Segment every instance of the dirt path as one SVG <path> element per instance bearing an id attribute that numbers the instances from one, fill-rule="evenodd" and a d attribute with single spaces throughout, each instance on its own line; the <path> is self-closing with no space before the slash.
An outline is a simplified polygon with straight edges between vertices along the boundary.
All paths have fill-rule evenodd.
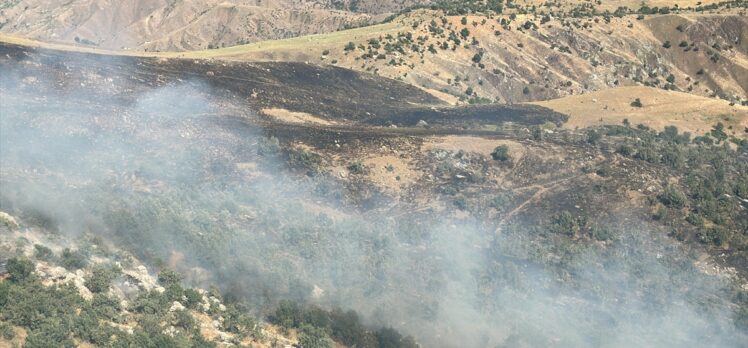
<path id="1" fill-rule="evenodd" d="M 553 181 L 545 185 L 532 185 L 519 188 L 513 190 L 521 190 L 533 188 L 538 190 L 530 197 L 512 210 L 505 214 L 503 218 L 499 222 L 496 229 L 495 233 L 499 233 L 500 228 L 508 221 L 513 217 L 518 214 L 522 211 L 530 204 L 536 201 L 541 197 L 548 191 L 556 188 L 562 184 L 566 182 L 579 177 L 580 175 L 573 176 Z"/>

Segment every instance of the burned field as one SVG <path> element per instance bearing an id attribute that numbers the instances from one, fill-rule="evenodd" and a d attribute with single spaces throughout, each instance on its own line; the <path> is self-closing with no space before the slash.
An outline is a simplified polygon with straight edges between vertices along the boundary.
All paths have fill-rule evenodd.
<path id="1" fill-rule="evenodd" d="M 617 346 L 693 344 L 737 346 L 744 340 L 748 313 L 746 290 L 746 150 L 742 142 L 726 146 L 685 141 L 682 134 L 621 126 L 574 131 L 559 128 L 567 117 L 540 107 L 492 105 L 449 107 L 421 90 L 394 81 L 337 68 L 291 63 L 242 63 L 86 55 L 2 45 L 0 49 L 2 76 L 0 208 L 57 233 L 76 235 L 94 234 L 110 239 L 152 264 L 162 263 L 176 253 L 185 255 L 178 271 L 202 276 L 187 279 L 201 286 L 214 284 L 261 317 L 281 299 L 356 310 L 367 324 L 399 328 L 427 346 L 494 346 L 498 345 Z"/>

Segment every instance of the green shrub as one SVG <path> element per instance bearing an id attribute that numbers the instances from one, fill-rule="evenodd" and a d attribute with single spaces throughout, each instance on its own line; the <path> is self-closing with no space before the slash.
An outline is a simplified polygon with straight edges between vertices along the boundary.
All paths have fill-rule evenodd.
<path id="1" fill-rule="evenodd" d="M 162 286 L 167 287 L 173 284 L 179 284 L 182 280 L 182 276 L 178 273 L 172 270 L 164 269 L 159 272 L 158 277 L 158 281 Z"/>
<path id="2" fill-rule="evenodd" d="M 700 227 L 704 225 L 704 218 L 700 215 L 696 213 L 692 212 L 691 212 L 686 216 L 686 221 L 687 221 L 693 225 L 698 226 Z"/>
<path id="3" fill-rule="evenodd" d="M 69 270 L 75 270 L 80 269 L 85 267 L 88 262 L 87 258 L 84 254 L 77 250 L 72 250 L 66 247 L 61 254 L 60 265 Z"/>
<path id="4" fill-rule="evenodd" d="M 85 279 L 85 286 L 93 293 L 100 293 L 107 292 L 110 286 L 111 281 L 115 279 L 119 270 L 109 266 L 96 266 L 92 271 L 90 276 Z"/>
<path id="5" fill-rule="evenodd" d="M 359 175 L 360 174 L 365 174 L 367 171 L 367 169 L 363 163 L 356 161 L 358 162 L 351 163 L 347 168 L 350 173 L 353 174 Z"/>
<path id="6" fill-rule="evenodd" d="M 17 282 L 23 281 L 31 277 L 35 269 L 35 266 L 33 262 L 23 257 L 19 257 L 17 258 L 12 258 L 7 261 L 7 270 L 10 276 L 10 280 Z"/>
<path id="7" fill-rule="evenodd" d="M 34 257 L 40 260 L 44 261 L 48 261 L 48 262 L 53 260 L 55 256 L 52 250 L 49 248 L 45 246 L 37 244 L 34 245 L 35 250 Z"/>
<path id="8" fill-rule="evenodd" d="M 325 330 L 321 328 L 314 327 L 307 324 L 301 325 L 299 336 L 299 346 L 302 348 L 333 348 L 333 343 L 329 336 Z"/>
<path id="9" fill-rule="evenodd" d="M 595 240 L 602 241 L 606 241 L 610 239 L 612 235 L 610 231 L 608 229 L 601 227 L 597 226 L 591 229 L 591 235 Z"/>
<path id="10" fill-rule="evenodd" d="M 509 160 L 510 160 L 509 149 L 510 148 L 506 145 L 501 145 L 497 147 L 492 151 L 491 155 L 494 160 L 505 162 Z"/>
<path id="11" fill-rule="evenodd" d="M 579 219 L 572 216 L 571 212 L 565 211 L 552 217 L 552 220 L 550 230 L 554 233 L 572 236 L 578 233 L 581 228 Z"/>
<path id="12" fill-rule="evenodd" d="M 631 157 L 635 153 L 635 149 L 632 146 L 625 144 L 618 146 L 617 152 L 622 155 L 627 157 Z"/>
<path id="13" fill-rule="evenodd" d="M 672 208 L 683 208 L 687 202 L 687 198 L 684 193 L 674 186 L 670 185 L 664 191 L 659 197 L 660 202 L 661 202 L 666 206 Z"/>
<path id="14" fill-rule="evenodd" d="M 6 340 L 12 340 L 15 336 L 15 332 L 13 329 L 12 325 L 6 322 L 0 322 L 0 337 L 1 337 Z"/>
<path id="15" fill-rule="evenodd" d="M 586 141 L 591 144 L 595 144 L 599 142 L 602 138 L 602 134 L 599 132 L 595 130 L 592 129 L 587 131 L 587 137 Z"/>
<path id="16" fill-rule="evenodd" d="M 643 107 L 643 105 L 640 99 L 641 98 L 637 98 L 633 101 L 632 101 L 630 105 L 633 107 L 635 107 L 639 108 Z"/>

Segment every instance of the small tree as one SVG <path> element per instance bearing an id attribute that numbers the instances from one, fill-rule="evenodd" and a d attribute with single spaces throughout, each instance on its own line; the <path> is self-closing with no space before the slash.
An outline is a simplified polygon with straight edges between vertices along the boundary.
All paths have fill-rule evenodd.
<path id="1" fill-rule="evenodd" d="M 712 136 L 718 140 L 718 143 L 727 139 L 728 137 L 727 133 L 724 132 L 724 125 L 722 122 L 718 122 L 712 129 L 710 133 Z"/>
<path id="2" fill-rule="evenodd" d="M 35 269 L 35 265 L 29 260 L 25 258 L 20 257 L 16 258 L 12 258 L 7 261 L 7 270 L 10 275 L 10 279 L 17 282 L 25 280 L 31 277 L 32 273 Z"/>
<path id="3" fill-rule="evenodd" d="M 93 269 L 91 274 L 85 281 L 85 285 L 91 292 L 96 293 L 100 293 L 107 292 L 109 288 L 112 281 L 116 276 L 117 270 L 111 267 L 102 266 L 98 266 Z"/>
<path id="4" fill-rule="evenodd" d="M 643 105 L 640 99 L 641 98 L 637 98 L 633 101 L 632 101 L 630 105 L 633 107 L 635 107 L 639 108 L 643 107 Z"/>
<path id="5" fill-rule="evenodd" d="M 495 160 L 505 162 L 509 160 L 510 158 L 509 153 L 509 149 L 507 145 L 501 145 L 497 147 L 494 150 L 491 154 L 492 158 Z"/>
<path id="6" fill-rule="evenodd" d="M 314 327 L 310 325 L 305 324 L 300 327 L 299 342 L 299 346 L 302 348 L 332 348 L 333 346 L 332 341 L 325 330 L 321 328 Z"/>
<path id="7" fill-rule="evenodd" d="M 543 139 L 544 133 L 542 128 L 538 126 L 532 128 L 532 136 L 535 141 L 542 141 Z"/>
<path id="8" fill-rule="evenodd" d="M 74 270 L 84 268 L 88 262 L 87 258 L 84 254 L 77 250 L 72 250 L 66 247 L 62 253 L 60 263 L 63 267 L 69 270 Z"/>
<path id="9" fill-rule="evenodd" d="M 179 284 L 182 280 L 182 276 L 178 273 L 171 270 L 166 269 L 159 272 L 158 277 L 158 282 L 165 287 L 174 284 Z"/>
<path id="10" fill-rule="evenodd" d="M 565 235 L 572 236 L 580 231 L 580 223 L 578 219 L 574 217 L 571 213 L 567 211 L 563 211 L 562 213 L 553 216 L 550 228 L 551 232 Z"/>
<path id="11" fill-rule="evenodd" d="M 482 59 L 482 54 L 478 53 L 477 53 L 473 56 L 472 61 L 475 63 L 480 63 L 480 62 Z"/>
<path id="12" fill-rule="evenodd" d="M 677 188 L 671 185 L 667 187 L 663 193 L 659 197 L 659 199 L 665 206 L 673 208 L 681 208 L 685 206 L 687 199 L 686 195 L 681 191 Z"/>
<path id="13" fill-rule="evenodd" d="M 587 142 L 591 144 L 596 144 L 602 137 L 601 133 L 594 130 L 589 130 L 587 133 Z"/>

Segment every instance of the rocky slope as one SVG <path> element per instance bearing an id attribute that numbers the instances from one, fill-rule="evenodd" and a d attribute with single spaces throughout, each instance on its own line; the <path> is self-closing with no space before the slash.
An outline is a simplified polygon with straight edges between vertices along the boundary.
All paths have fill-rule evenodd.
<path id="1" fill-rule="evenodd" d="M 175 346 L 189 342 L 195 347 L 226 347 L 231 346 L 274 347 L 290 347 L 299 343 L 294 333 L 279 334 L 279 328 L 239 313 L 234 307 L 224 304 L 219 293 L 198 288 L 182 288 L 179 275 L 165 268 L 158 274 L 144 265 L 131 254 L 93 235 L 64 236 L 27 223 L 0 211 L 0 262 L 8 267 L 0 272 L 0 347 L 39 347 L 57 344 L 64 346 L 71 344 L 81 347 L 155 344 L 160 347 Z M 73 334 L 59 336 L 58 341 L 50 341 L 54 329 L 64 332 L 69 330 Z M 47 301 L 55 301 L 52 306 Z"/>

